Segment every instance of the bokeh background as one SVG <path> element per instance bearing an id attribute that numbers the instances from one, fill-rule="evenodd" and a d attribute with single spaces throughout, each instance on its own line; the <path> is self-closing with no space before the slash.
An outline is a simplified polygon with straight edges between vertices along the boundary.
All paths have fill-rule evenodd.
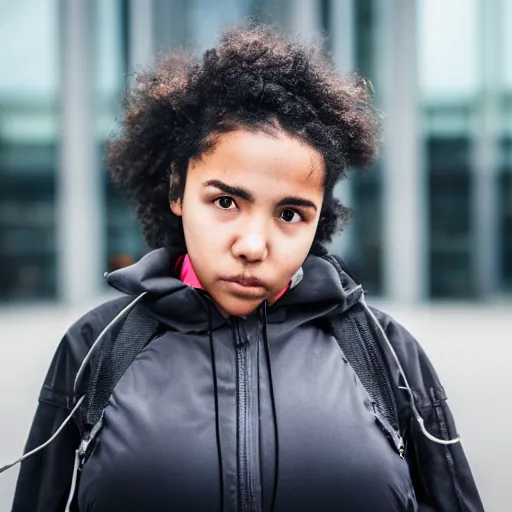
<path id="1" fill-rule="evenodd" d="M 506 434 L 512 418 L 507 404 L 511 390 L 512 305 L 512 0 L 0 0 L 0 386 L 2 390 L 0 465 L 20 453 L 36 405 L 38 389 L 57 344 L 68 325 L 92 306 L 112 295 L 102 280 L 103 273 L 133 262 L 148 252 L 124 198 L 109 184 L 104 166 L 104 146 L 117 124 L 123 91 L 133 83 L 133 71 L 150 65 L 158 54 L 184 45 L 203 50 L 215 42 L 221 30 L 251 15 L 279 24 L 307 41 L 323 34 L 325 51 L 330 53 L 340 74 L 357 71 L 373 84 L 376 105 L 384 114 L 384 132 L 381 156 L 369 172 L 353 172 L 336 192 L 355 212 L 348 229 L 333 241 L 332 250 L 343 256 L 372 299 L 408 326 L 427 350 L 444 382 L 488 511 L 509 510 L 507 485 L 512 481 L 512 442 Z M 16 470 L 0 477 L 0 511 L 9 510 Z"/>

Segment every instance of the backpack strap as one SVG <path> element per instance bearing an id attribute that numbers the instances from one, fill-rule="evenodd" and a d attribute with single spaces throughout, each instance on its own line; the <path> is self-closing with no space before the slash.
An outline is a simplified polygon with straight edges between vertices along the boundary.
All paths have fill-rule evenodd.
<path id="1" fill-rule="evenodd" d="M 332 333 L 346 358 L 373 402 L 377 418 L 393 441 L 401 456 L 403 456 L 403 443 L 400 433 L 400 424 L 396 397 L 392 383 L 391 372 L 383 353 L 373 323 L 369 321 L 368 316 L 363 306 L 356 303 L 343 314 L 336 313 L 329 318 L 330 328 Z M 346 280 L 347 276 L 336 258 L 330 254 L 323 257 L 334 266 L 342 283 Z"/>
<path id="2" fill-rule="evenodd" d="M 127 369 L 136 357 L 153 338 L 157 332 L 158 321 L 150 316 L 141 305 L 137 305 L 130 312 L 120 327 L 100 345 L 99 349 L 98 363 L 89 384 L 87 396 L 86 428 L 87 432 L 80 446 L 79 451 L 82 466 L 92 450 L 96 437 L 103 426 L 104 412 L 115 387 Z"/>

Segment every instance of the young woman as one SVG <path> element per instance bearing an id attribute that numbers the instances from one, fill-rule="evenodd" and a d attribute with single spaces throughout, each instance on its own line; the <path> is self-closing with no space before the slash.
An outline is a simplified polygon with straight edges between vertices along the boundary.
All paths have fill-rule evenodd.
<path id="1" fill-rule="evenodd" d="M 326 256 L 325 245 L 348 218 L 348 210 L 333 197 L 333 187 L 349 167 L 367 166 L 377 154 L 378 119 L 363 80 L 339 78 L 317 47 L 300 45 L 266 26 L 244 26 L 225 33 L 218 46 L 205 52 L 201 59 L 174 53 L 142 77 L 128 98 L 120 136 L 111 142 L 108 155 L 111 176 L 133 202 L 147 243 L 154 250 L 133 266 L 106 275 L 109 284 L 126 295 L 90 311 L 68 330 L 56 353 L 40 395 L 39 405 L 27 444 L 27 452 L 41 446 L 70 415 L 71 420 L 50 444 L 23 461 L 12 511 L 57 512 L 67 508 L 88 512 L 195 510 L 256 511 L 479 511 L 482 507 L 440 385 L 424 353 L 407 331 L 383 313 L 366 307 L 362 290 Z M 396 444 L 389 423 L 378 414 L 374 399 L 383 389 L 366 390 L 328 326 L 333 316 L 341 319 L 341 336 L 350 326 L 343 321 L 358 307 L 396 356 L 397 371 L 390 370 L 402 428 Z M 150 339 L 134 351 L 132 363 L 118 372 L 112 393 L 101 373 L 117 371 L 124 354 L 99 371 L 101 346 L 119 338 L 130 346 L 143 336 L 126 318 L 137 302 L 154 325 Z M 101 392 L 107 400 L 91 445 L 86 441 L 74 471 L 75 451 L 83 440 L 90 441 L 90 411 Z"/>

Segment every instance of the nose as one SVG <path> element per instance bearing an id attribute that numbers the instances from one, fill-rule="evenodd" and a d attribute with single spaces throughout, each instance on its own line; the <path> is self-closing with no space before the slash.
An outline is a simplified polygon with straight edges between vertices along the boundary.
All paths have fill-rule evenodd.
<path id="1" fill-rule="evenodd" d="M 232 252 L 235 257 L 240 258 L 249 263 L 254 263 L 265 260 L 268 254 L 268 249 L 266 237 L 259 233 L 252 232 L 239 236 L 232 246 Z"/>

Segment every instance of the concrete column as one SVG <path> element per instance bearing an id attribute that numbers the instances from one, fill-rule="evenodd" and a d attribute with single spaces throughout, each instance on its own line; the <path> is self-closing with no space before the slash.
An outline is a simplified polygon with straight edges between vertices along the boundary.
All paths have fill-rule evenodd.
<path id="1" fill-rule="evenodd" d="M 387 297 L 402 302 L 416 302 L 425 295 L 426 260 L 426 202 L 427 190 L 424 176 L 420 140 L 420 102 L 417 72 L 417 41 L 416 2 L 408 0 L 378 0 L 375 4 L 377 10 L 378 30 L 376 53 L 378 91 L 380 107 L 386 115 L 384 122 L 383 175 L 384 290 Z"/>
<path id="2" fill-rule="evenodd" d="M 355 0 L 331 0 L 330 5 L 330 9 L 329 30 L 334 63 L 339 74 L 343 76 L 348 74 L 354 71 L 355 63 L 355 45 L 356 27 L 354 26 L 355 18 Z"/>
<path id="3" fill-rule="evenodd" d="M 152 0 L 130 0 L 129 5 L 129 73 L 145 68 L 153 62 L 155 56 L 154 39 L 153 12 L 153 4 Z"/>
<path id="4" fill-rule="evenodd" d="M 190 1 L 187 5 L 187 0 L 174 0 L 171 2 L 168 0 L 152 0 L 153 37 L 151 42 L 154 47 L 155 53 L 160 52 L 166 52 L 178 46 L 182 46 L 188 43 L 194 36 L 191 32 L 190 27 L 189 16 L 187 10 L 190 6 Z"/>
<path id="5" fill-rule="evenodd" d="M 355 65 L 355 28 L 354 24 L 355 18 L 355 9 L 354 0 L 331 0 L 330 5 L 329 32 L 331 44 L 331 49 L 335 66 L 337 71 L 341 76 L 345 76 L 354 71 Z M 355 239 L 353 225 L 351 222 L 343 232 L 335 236 L 332 241 L 330 249 L 335 254 L 341 255 L 342 257 L 350 259 L 350 254 L 355 246 Z M 344 179 L 335 187 L 335 195 L 345 206 L 354 207 L 353 200 L 352 184 L 348 179 Z"/>
<path id="6" fill-rule="evenodd" d="M 290 27 L 291 32 L 299 36 L 305 40 L 310 40 L 316 36 L 321 28 L 320 6 L 318 0 L 293 0 L 288 7 L 289 29 Z"/>
<path id="7" fill-rule="evenodd" d="M 499 98 L 503 60 L 502 25 L 500 18 L 501 8 L 501 0 L 480 0 L 481 15 L 480 20 L 480 35 L 478 47 L 480 51 L 479 68 L 480 84 L 477 111 L 473 128 L 474 152 L 473 157 L 472 216 L 473 238 L 473 271 L 475 288 L 480 298 L 487 298 L 497 291 L 499 279 L 499 249 L 500 241 L 498 219 L 498 204 L 499 198 L 497 186 L 499 114 Z"/>
<path id="8" fill-rule="evenodd" d="M 92 17 L 92 3 L 87 0 L 59 0 L 60 31 L 61 126 L 60 143 L 60 165 L 58 181 L 58 276 L 59 296 L 66 302 L 74 303 L 89 299 L 99 293 L 103 279 L 104 263 L 104 219 L 101 196 L 102 190 L 93 131 L 93 68 L 92 64 L 94 43 Z"/>

